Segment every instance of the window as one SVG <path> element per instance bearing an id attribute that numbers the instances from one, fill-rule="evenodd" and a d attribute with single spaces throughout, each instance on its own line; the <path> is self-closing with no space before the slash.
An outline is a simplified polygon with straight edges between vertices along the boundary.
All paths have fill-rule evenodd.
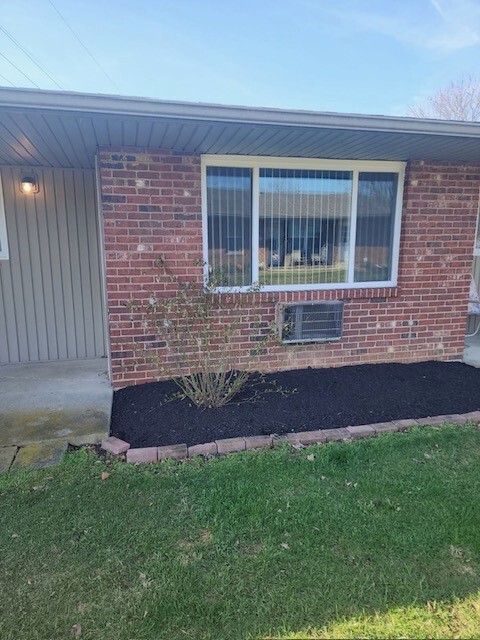
<path id="1" fill-rule="evenodd" d="M 0 178 L 0 260 L 8 260 L 9 257 L 7 235 L 6 222 L 2 183 Z"/>
<path id="2" fill-rule="evenodd" d="M 393 173 L 367 172 L 360 172 L 358 180 L 358 191 L 356 221 L 356 232 L 354 274 L 355 282 L 374 282 L 391 280 L 392 274 L 392 251 L 398 182 L 398 174 Z"/>
<path id="3" fill-rule="evenodd" d="M 246 288 L 257 283 L 266 291 L 377 286 L 393 286 L 396 282 L 400 221 L 401 197 L 404 163 L 328 161 L 220 156 L 203 156 L 204 245 L 206 266 L 206 278 L 222 287 Z"/>
<path id="4" fill-rule="evenodd" d="M 207 260 L 210 271 L 210 276 L 214 275 L 216 282 L 229 286 L 247 286 L 252 284 L 251 255 L 252 231 L 252 170 L 232 167 L 207 167 L 208 234 L 208 256 Z"/>
<path id="5" fill-rule="evenodd" d="M 263 285 L 286 285 L 319 284 L 345 282 L 349 232 L 349 213 L 351 209 L 352 181 L 352 172 L 282 169 L 261 169 L 259 174 L 259 282 Z"/>

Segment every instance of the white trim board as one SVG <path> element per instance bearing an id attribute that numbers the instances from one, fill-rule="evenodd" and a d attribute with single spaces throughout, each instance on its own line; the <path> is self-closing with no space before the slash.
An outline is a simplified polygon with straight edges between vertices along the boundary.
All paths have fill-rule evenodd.
<path id="1" fill-rule="evenodd" d="M 0 260 L 8 260 L 9 256 L 8 237 L 6 223 L 6 216 L 4 203 L 3 190 L 2 180 L 0 175 Z"/>

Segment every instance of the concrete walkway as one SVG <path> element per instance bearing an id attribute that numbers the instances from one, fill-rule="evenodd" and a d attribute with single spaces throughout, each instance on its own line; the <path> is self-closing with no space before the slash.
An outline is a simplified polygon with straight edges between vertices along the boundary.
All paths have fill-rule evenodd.
<path id="1" fill-rule="evenodd" d="M 98 359 L 0 366 L 0 471 L 25 466 L 48 466 L 59 462 L 69 443 L 77 445 L 95 443 L 108 433 L 113 392 L 107 376 L 107 359 Z"/>

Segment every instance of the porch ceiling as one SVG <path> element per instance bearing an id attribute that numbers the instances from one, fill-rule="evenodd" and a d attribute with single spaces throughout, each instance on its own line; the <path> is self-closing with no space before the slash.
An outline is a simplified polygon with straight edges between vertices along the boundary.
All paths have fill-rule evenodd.
<path id="1" fill-rule="evenodd" d="M 197 154 L 205 153 L 382 160 L 419 160 L 465 162 L 480 162 L 480 123 L 471 123 L 378 116 L 370 116 L 225 106 L 72 93 L 0 88 L 0 164 L 92 168 L 98 146 L 113 146 L 167 148 Z"/>

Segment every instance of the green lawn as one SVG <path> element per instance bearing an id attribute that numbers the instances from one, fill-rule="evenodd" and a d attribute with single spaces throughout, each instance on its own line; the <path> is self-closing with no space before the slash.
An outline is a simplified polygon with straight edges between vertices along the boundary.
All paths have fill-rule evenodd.
<path id="1" fill-rule="evenodd" d="M 328 444 L 303 451 L 284 449 L 240 454 L 207 462 L 169 463 L 139 467 L 120 464 L 109 465 L 82 450 L 68 455 L 60 468 L 9 474 L 0 477 L 0 639 L 56 639 L 127 640 L 191 639 L 405 637 L 480 637 L 480 431 L 472 427 L 446 427 L 439 429 L 415 429 L 406 434 L 390 434 L 367 441 Z"/>
<path id="2" fill-rule="evenodd" d="M 276 267 L 261 269 L 259 273 L 259 280 L 261 285 L 302 284 L 342 283 L 346 281 L 347 273 L 346 268 L 342 267 L 322 266 L 293 266 L 291 267 Z"/>

